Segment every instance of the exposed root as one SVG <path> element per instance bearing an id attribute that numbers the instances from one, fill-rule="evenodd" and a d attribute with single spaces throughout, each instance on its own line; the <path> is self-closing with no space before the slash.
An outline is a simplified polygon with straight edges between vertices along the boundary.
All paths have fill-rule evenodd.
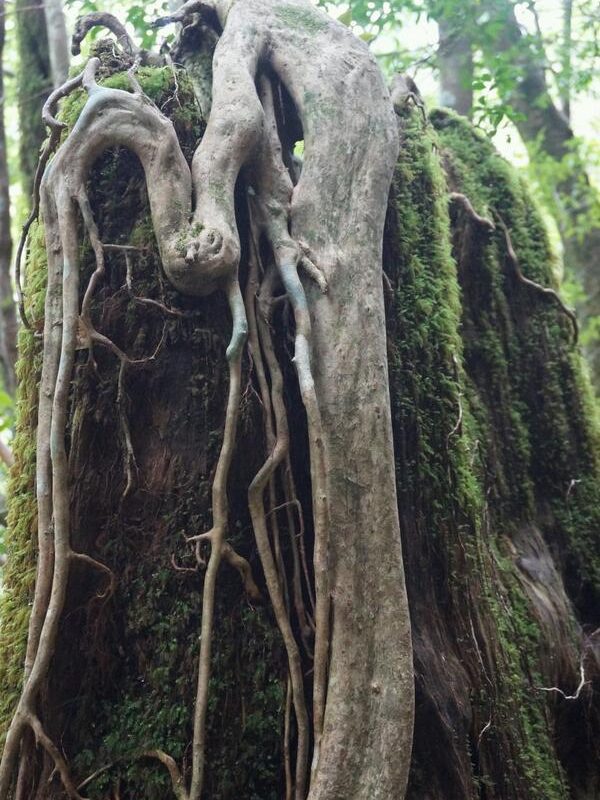
<path id="1" fill-rule="evenodd" d="M 286 682 L 286 694 L 283 741 L 284 764 L 286 788 L 285 791 L 285 800 L 293 800 L 293 786 L 291 765 L 290 746 L 292 695 L 291 682 L 289 676 Z"/>
<path id="2" fill-rule="evenodd" d="M 137 57 L 140 51 L 133 41 L 120 21 L 113 15 L 107 12 L 91 12 L 77 19 L 71 43 L 71 53 L 77 56 L 80 52 L 80 47 L 81 43 L 91 29 L 95 27 L 102 27 L 106 28 L 116 36 L 118 44 L 124 52 L 132 58 Z"/>
<path id="3" fill-rule="evenodd" d="M 168 770 L 171 780 L 173 791 L 177 800 L 190 800 L 190 796 L 187 794 L 183 777 L 174 759 L 163 751 L 159 750 L 152 750 L 144 752 L 141 757 L 145 757 L 155 759 L 161 762 Z"/>
<path id="4" fill-rule="evenodd" d="M 90 94 L 76 125 L 37 185 L 48 239 L 49 276 L 45 320 L 44 359 L 38 421 L 38 486 L 40 554 L 23 691 L 8 733 L 0 770 L 0 800 L 7 800 L 21 746 L 31 729 L 51 756 L 70 797 L 80 798 L 68 775 L 66 761 L 35 721 L 35 708 L 47 677 L 63 609 L 71 564 L 77 559 L 108 574 L 113 589 L 112 572 L 87 555 L 73 552 L 70 542 L 70 494 L 65 434 L 75 352 L 79 346 L 102 345 L 119 359 L 118 403 L 126 455 L 127 480 L 124 497 L 134 488 L 135 459 L 124 404 L 126 366 L 151 363 L 164 343 L 165 331 L 152 357 L 133 360 L 92 323 L 92 301 L 105 273 L 105 250 L 121 249 L 127 264 L 126 288 L 134 301 L 175 316 L 183 314 L 154 299 L 134 297 L 130 246 L 102 244 L 85 188 L 89 167 L 105 149 L 118 145 L 133 150 L 144 168 L 153 226 L 165 274 L 176 290 L 191 296 L 206 296 L 219 289 L 226 292 L 234 326 L 227 352 L 229 387 L 223 438 L 212 487 L 212 529 L 189 537 L 199 566 L 204 566 L 204 551 L 209 552 L 204 578 L 190 788 L 173 758 L 159 749 L 143 753 L 167 768 L 177 800 L 200 800 L 204 782 L 208 696 L 217 575 L 222 558 L 239 571 L 249 598 L 260 598 L 249 565 L 226 541 L 228 523 L 227 482 L 234 451 L 241 392 L 241 362 L 249 321 L 254 373 L 265 415 L 267 458 L 249 487 L 248 504 L 268 591 L 287 654 L 289 671 L 284 728 L 286 798 L 306 800 L 311 733 L 297 629 L 307 654 L 313 657 L 314 771 L 318 765 L 324 724 L 330 640 L 329 517 L 325 457 L 324 431 L 311 365 L 311 322 L 300 270 L 324 292 L 329 289 L 325 276 L 306 243 L 292 238 L 292 180 L 284 162 L 275 109 L 281 80 L 293 98 L 304 94 L 281 56 L 285 52 L 275 33 L 281 27 L 272 4 L 192 1 L 158 24 L 187 21 L 197 13 L 221 32 L 214 59 L 213 107 L 206 131 L 189 168 L 172 125 L 143 94 L 134 73 L 138 60 L 146 58 L 111 14 L 91 14 L 79 21 L 73 45 L 75 53 L 88 29 L 102 24 L 116 35 L 130 69 L 131 92 L 98 86 L 95 75 L 100 62 L 93 58 L 80 77 L 61 88 L 52 103 L 79 84 Z M 282 372 L 268 325 L 275 307 L 284 302 L 289 336 L 294 335 L 294 363 L 308 423 L 314 526 L 314 592 L 304 544 L 304 521 L 292 474 Z M 235 215 L 234 189 L 241 170 L 250 188 L 251 273 L 244 305 L 237 277 L 241 248 Z M 335 44 L 354 72 L 381 98 L 386 92 L 372 61 L 341 26 Z M 79 307 L 79 214 L 83 220 L 97 264 Z M 311 86 L 330 80 L 329 95 L 334 106 L 340 76 L 317 54 L 305 63 Z M 373 118 L 382 129 L 375 141 L 394 150 L 395 130 L 391 109 L 373 107 Z M 289 586 L 280 531 L 285 509 L 293 574 Z M 385 210 L 378 187 L 366 208 L 376 230 Z M 49 107 L 47 117 L 52 130 L 49 147 L 56 148 L 61 128 Z M 334 25 L 308 4 L 301 9 L 327 28 Z M 259 248 L 272 251 L 261 283 Z M 298 108 L 303 126 L 309 132 L 311 112 Z M 254 14 L 251 26 L 240 10 L 242 5 Z M 298 744 L 294 760 L 289 750 L 294 732 Z M 389 155 L 376 165 L 384 178 Z M 372 263 L 374 246 L 363 249 Z M 389 453 L 379 473 L 391 465 Z M 320 233 L 312 244 L 321 251 Z M 395 534 L 395 520 L 385 525 Z"/>
<path id="5" fill-rule="evenodd" d="M 298 800 L 304 800 L 307 774 L 309 738 L 308 733 L 308 714 L 305 702 L 301 658 L 291 625 L 279 571 L 270 544 L 264 502 L 264 492 L 269 486 L 278 467 L 285 462 L 288 453 L 289 437 L 285 407 L 283 401 L 283 382 L 267 326 L 263 323 L 264 338 L 259 342 L 259 331 L 254 307 L 258 265 L 256 249 L 251 253 L 249 285 L 246 297 L 250 339 L 255 365 L 262 389 L 261 394 L 265 408 L 270 451 L 267 459 L 249 486 L 249 508 L 258 549 L 275 617 L 282 636 L 288 659 L 290 678 L 298 735 L 294 797 Z M 270 372 L 271 388 L 269 392 L 260 354 L 261 345 Z"/>
<path id="6" fill-rule="evenodd" d="M 326 693 L 329 643 L 329 617 L 330 601 L 328 580 L 328 533 L 329 527 L 326 491 L 326 475 L 320 414 L 310 364 L 310 319 L 304 290 L 298 276 L 296 262 L 286 259 L 285 250 L 276 249 L 275 256 L 280 273 L 294 312 L 296 327 L 296 335 L 294 360 L 299 382 L 301 395 L 308 419 L 315 534 L 314 564 L 316 604 L 315 613 L 314 688 L 313 705 L 315 744 L 314 742 L 313 768 L 318 763 L 320 739 L 323 729 Z"/>
<path id="7" fill-rule="evenodd" d="M 222 549 L 222 555 L 223 559 L 239 572 L 243 582 L 244 588 L 248 598 L 256 602 L 260 602 L 262 598 L 260 591 L 255 583 L 250 565 L 248 561 L 237 553 L 229 543 L 225 542 Z"/>
<path id="8" fill-rule="evenodd" d="M 203 783 L 205 759 L 206 720 L 210 671 L 216 580 L 223 549 L 228 522 L 227 479 L 234 450 L 240 397 L 242 353 L 247 333 L 247 321 L 238 282 L 234 280 L 226 289 L 233 322 L 233 330 L 227 353 L 229 368 L 229 388 L 223 441 L 214 478 L 212 491 L 213 523 L 210 540 L 211 552 L 204 580 L 199 663 L 192 749 L 192 776 L 189 800 L 200 800 Z"/>
<path id="9" fill-rule="evenodd" d="M 318 762 L 325 709 L 329 644 L 329 617 L 330 601 L 328 581 L 328 551 L 329 523 L 326 490 L 326 472 L 323 448 L 322 423 L 310 364 L 311 328 L 308 306 L 303 286 L 298 275 L 299 265 L 307 259 L 307 248 L 294 241 L 288 232 L 288 212 L 292 189 L 291 179 L 282 162 L 271 82 L 264 76 L 260 83 L 260 96 L 264 112 L 264 132 L 249 172 L 258 190 L 250 198 L 252 216 L 271 245 L 275 264 L 293 311 L 296 329 L 294 359 L 302 401 L 307 414 L 308 426 L 315 537 L 314 558 L 315 592 L 316 597 L 315 622 L 313 713 L 314 737 L 313 770 Z M 314 269 L 310 270 L 312 277 L 320 273 L 309 258 Z M 274 449 L 271 470 L 277 466 Z"/>
<path id="10" fill-rule="evenodd" d="M 564 699 L 570 701 L 578 700 L 585 686 L 591 682 L 586 678 L 583 660 L 580 664 L 580 680 L 574 694 L 567 695 L 562 689 L 555 687 L 535 687 L 540 691 L 559 694 Z"/>
<path id="11" fill-rule="evenodd" d="M 269 363 L 269 371 L 277 371 L 276 385 L 283 381 L 277 361 L 274 357 L 268 320 L 259 318 L 256 312 L 255 304 L 270 315 L 273 307 L 268 293 L 273 289 L 276 270 L 272 268 L 265 269 L 259 296 L 258 267 L 259 254 L 256 239 L 253 235 L 251 244 L 250 269 L 245 298 L 249 327 L 249 345 L 253 360 L 253 365 L 259 386 L 260 398 L 264 411 L 267 449 L 273 451 L 277 438 L 275 429 L 284 428 L 287 432 L 287 419 L 274 419 L 270 387 L 261 350 L 262 345 Z M 309 623 L 303 599 L 298 539 L 303 551 L 304 547 L 303 538 L 304 534 L 302 509 L 296 495 L 288 452 L 285 457 L 285 473 L 282 479 L 285 502 L 276 505 L 274 479 L 269 480 L 269 510 L 265 518 L 273 517 L 273 536 L 277 561 L 280 567 L 280 577 L 287 603 L 287 581 L 284 568 L 279 555 L 279 534 L 275 514 L 285 508 L 293 558 L 292 580 L 294 605 L 305 651 L 312 659 L 312 649 L 309 640 L 314 630 L 314 624 Z M 300 529 L 297 534 L 292 507 L 297 508 L 300 525 Z M 312 598 L 312 588 L 307 569 L 305 573 L 308 595 Z"/>
<path id="12" fill-rule="evenodd" d="M 495 224 L 489 218 L 481 216 L 476 212 L 468 198 L 464 194 L 456 192 L 451 192 L 448 196 L 450 202 L 459 205 L 466 213 L 471 220 L 489 232 L 492 232 L 496 230 Z"/>
<path id="13" fill-rule="evenodd" d="M 580 657 L 579 672 L 580 678 L 578 686 L 573 694 L 568 694 L 558 687 L 535 687 L 540 691 L 551 693 L 555 693 L 561 696 L 565 701 L 575 701 L 579 699 L 585 687 L 593 682 L 586 676 L 585 663 L 586 656 L 589 650 L 593 648 L 593 644 L 592 640 L 600 633 L 600 627 L 590 634 L 584 637 L 584 643 Z"/>
<path id="14" fill-rule="evenodd" d="M 25 311 L 21 277 L 21 267 L 22 257 L 32 224 L 38 218 L 40 205 L 40 189 L 43 175 L 49 159 L 59 144 L 62 132 L 65 128 L 64 124 L 55 118 L 56 107 L 59 100 L 67 96 L 75 89 L 81 86 L 85 70 L 78 75 L 68 80 L 64 84 L 53 91 L 44 104 L 42 111 L 42 118 L 45 124 L 50 130 L 50 134 L 41 152 L 34 178 L 32 196 L 32 206 L 29 216 L 24 224 L 15 257 L 15 282 L 17 293 L 19 310 L 22 321 L 26 328 L 30 329 L 30 324 Z"/>
<path id="15" fill-rule="evenodd" d="M 118 379 L 117 400 L 117 406 L 119 414 L 121 432 L 125 448 L 126 458 L 126 485 L 122 494 L 122 499 L 124 499 L 130 494 L 134 487 L 135 483 L 135 475 L 137 472 L 137 466 L 125 404 L 126 393 L 124 388 L 125 376 L 126 362 L 121 360 Z"/>
<path id="16" fill-rule="evenodd" d="M 557 304 L 560 309 L 570 320 L 573 328 L 573 333 L 574 343 L 577 344 L 579 333 L 578 322 L 574 311 L 566 306 L 556 291 L 549 287 L 545 287 L 526 277 L 522 273 L 518 259 L 512 243 L 510 233 L 504 221 L 497 210 L 492 207 L 492 211 L 503 233 L 504 237 L 507 255 L 515 276 L 520 283 L 529 287 L 540 293 L 549 297 Z"/>
<path id="17" fill-rule="evenodd" d="M 79 793 L 72 780 L 70 774 L 66 761 L 56 746 L 44 731 L 40 721 L 36 716 L 29 716 L 28 721 L 32 729 L 37 743 L 44 748 L 54 762 L 55 768 L 59 774 L 64 788 L 68 796 L 72 800 L 86 800 Z"/>
<path id="18" fill-rule="evenodd" d="M 99 598 L 106 599 L 113 595 L 116 587 L 116 579 L 113 571 L 107 566 L 87 554 L 71 551 L 69 555 L 70 558 L 75 561 L 79 561 L 86 564 L 108 576 L 109 581 L 105 590 L 98 595 Z"/>

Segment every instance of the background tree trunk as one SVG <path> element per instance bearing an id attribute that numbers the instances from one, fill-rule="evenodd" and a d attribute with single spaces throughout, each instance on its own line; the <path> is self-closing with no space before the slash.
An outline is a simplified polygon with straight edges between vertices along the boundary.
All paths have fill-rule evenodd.
<path id="1" fill-rule="evenodd" d="M 441 106 L 450 108 L 465 116 L 470 116 L 473 102 L 473 59 L 471 42 L 468 36 L 460 31 L 460 20 L 454 18 L 450 20 L 441 16 L 438 21 L 439 39 L 437 58 L 440 80 L 440 94 L 439 101 Z"/>
<path id="2" fill-rule="evenodd" d="M 568 85 L 570 81 L 569 42 L 565 40 L 566 94 L 563 98 L 564 111 L 556 106 L 548 89 L 542 43 L 537 41 L 537 48 L 526 41 L 525 35 L 516 18 L 513 5 L 504 1 L 487 5 L 491 24 L 497 24 L 499 33 L 493 42 L 488 58 L 493 58 L 496 51 L 512 57 L 521 74 L 513 89 L 505 93 L 501 100 L 512 105 L 519 114 L 516 125 L 532 156 L 533 164 L 539 163 L 545 177 L 555 175 L 552 188 L 556 194 L 554 209 L 564 245 L 564 261 L 567 269 L 572 270 L 584 289 L 585 297 L 579 310 L 584 331 L 590 324 L 590 337 L 585 349 L 591 367 L 592 379 L 596 391 L 600 391 L 600 339 L 595 331 L 600 314 L 600 227 L 598 223 L 600 203 L 598 192 L 588 179 L 585 162 L 580 153 L 580 146 L 569 124 Z M 553 173 L 544 168 L 544 158 L 561 163 Z M 566 21 L 570 20 L 570 10 L 567 2 L 565 10 Z"/>
<path id="3" fill-rule="evenodd" d="M 41 119 L 41 109 L 52 88 L 52 82 L 44 6 L 42 2 L 27 0 L 16 0 L 15 5 L 16 30 L 19 61 L 19 71 L 17 92 L 18 98 L 20 137 L 19 142 L 20 163 L 24 190 L 27 197 L 31 195 L 34 174 L 37 164 L 40 147 L 47 134 Z"/>
<path id="4" fill-rule="evenodd" d="M 51 67 L 53 86 L 58 87 L 67 79 L 70 59 L 69 43 L 62 0 L 44 0 L 44 9 L 46 24 L 49 56 Z"/>
<path id="5" fill-rule="evenodd" d="M 384 241 L 389 369 L 398 498 L 412 619 L 418 711 L 408 797 L 434 799 L 587 800 L 597 794 L 598 702 L 590 682 L 598 678 L 599 502 L 598 433 L 570 322 L 550 296 L 522 282 L 511 254 L 514 247 L 523 274 L 542 285 L 550 285 L 552 256 L 543 225 L 522 183 L 483 137 L 454 115 L 437 113 L 430 122 L 408 106 L 400 114 L 401 150 L 391 192 Z M 157 357 L 123 371 L 111 353 L 80 350 L 71 395 L 68 432 L 74 547 L 109 565 L 117 577 L 113 595 L 101 596 L 107 579 L 84 564 L 73 569 L 64 620 L 40 714 L 81 780 L 106 766 L 84 789 L 92 800 L 111 796 L 164 800 L 172 791 L 164 766 L 141 755 L 159 747 L 187 768 L 203 574 L 182 538 L 210 524 L 210 487 L 221 439 L 227 384 L 224 352 L 231 324 L 222 298 L 182 299 L 162 278 L 141 166 L 133 154 L 115 149 L 97 161 L 90 184 L 92 206 L 104 241 L 135 245 L 128 270 L 124 253 L 112 251 L 94 310 L 96 325 L 134 358 Z M 247 601 L 238 574 L 225 564 L 220 569 L 210 698 L 206 798 L 282 798 L 286 745 L 286 658 L 269 606 Z M 20 407 L 9 521 L 11 554 L 0 609 L 0 730 L 4 729 L 19 688 L 33 569 L 35 422 L 41 346 L 33 331 L 21 332 Z M 265 456 L 261 406 L 245 360 L 238 451 L 230 479 L 231 544 L 250 561 L 262 594 L 267 597 L 247 512 L 247 487 Z M 188 159 L 203 129 L 188 79 L 167 68 L 140 70 L 143 89 L 173 121 Z M 291 455 L 310 556 L 313 535 L 306 421 L 289 358 L 282 358 L 291 431 Z M 40 227 L 31 243 L 27 280 L 29 315 L 41 328 L 46 260 Z M 278 512 L 282 561 L 291 560 L 287 509 Z M 290 350 L 282 308 L 274 319 L 279 356 Z M 72 125 L 84 102 L 75 95 L 64 106 L 63 118 Z M 51 768 L 40 753 L 30 778 L 50 777 Z M 43 797 L 59 800 L 63 794 L 56 779 L 44 785 Z M 477 212 L 495 220 L 492 227 L 470 212 L 458 196 L 467 196 Z M 89 244 L 86 249 L 83 286 L 95 266 Z M 242 230 L 247 223 L 241 194 L 237 219 Z M 114 86 L 128 86 L 124 74 L 107 79 Z M 180 314 L 135 299 L 150 298 Z M 456 197 L 448 214 L 449 189 Z"/>
<path id="6" fill-rule="evenodd" d="M 0 360 L 2 366 L 4 385 L 9 394 L 13 395 L 16 389 L 15 366 L 17 355 L 17 330 L 16 315 L 10 271 L 12 250 L 8 163 L 5 129 L 5 116 L 3 58 L 5 35 L 5 2 L 0 2 L 0 96 L 2 103 L 0 110 Z"/>

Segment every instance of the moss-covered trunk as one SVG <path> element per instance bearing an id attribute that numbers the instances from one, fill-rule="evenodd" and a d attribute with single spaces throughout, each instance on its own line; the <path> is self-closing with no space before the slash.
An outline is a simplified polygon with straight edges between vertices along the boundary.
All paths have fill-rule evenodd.
<path id="1" fill-rule="evenodd" d="M 525 186 L 484 137 L 457 115 L 436 111 L 427 124 L 417 112 L 407 112 L 401 122 L 404 141 L 392 192 L 384 266 L 395 291 L 389 308 L 391 376 L 399 495 L 415 653 L 417 708 L 410 798 L 445 798 L 591 798 L 598 795 L 598 709 L 591 683 L 598 678 L 598 538 L 600 529 L 598 428 L 589 389 L 583 378 L 571 321 L 552 296 L 519 280 L 507 245 L 513 244 L 523 275 L 545 287 L 553 286 L 553 257 L 544 227 Z M 458 201 L 448 209 L 448 191 L 468 197 L 476 213 L 495 222 L 494 232 Z M 577 694 L 583 668 L 586 684 Z"/>
<path id="2" fill-rule="evenodd" d="M 497 214 L 507 226 L 524 274 L 545 285 L 552 284 L 552 257 L 545 232 L 523 184 L 466 121 L 439 113 L 426 123 L 419 112 L 408 110 L 399 119 L 403 143 L 392 189 L 384 243 L 390 374 L 399 502 L 415 650 L 417 717 L 409 796 L 415 800 L 594 798 L 597 794 L 598 707 L 589 682 L 597 676 L 598 640 L 586 634 L 598 627 L 598 434 L 569 321 L 551 299 L 517 282 L 502 227 L 488 233 L 459 207 L 448 210 L 448 187 L 468 196 L 479 214 Z M 162 800 L 172 792 L 165 766 L 142 754 L 160 748 L 188 770 L 203 574 L 183 536 L 201 533 L 210 522 L 210 486 L 222 435 L 227 382 L 225 351 L 231 324 L 224 299 L 182 300 L 162 279 L 140 165 L 132 154 L 115 150 L 98 161 L 89 187 L 102 241 L 136 246 L 132 252 L 112 251 L 94 313 L 97 326 L 134 359 L 152 358 L 122 370 L 110 351 L 80 349 L 72 390 L 68 434 L 74 546 L 109 566 L 115 577 L 114 592 L 106 594 L 107 577 L 83 564 L 73 570 L 61 632 L 40 714 L 80 781 L 96 773 L 83 792 L 87 797 Z M 235 570 L 224 564 L 220 570 L 210 698 L 206 798 L 282 798 L 285 784 L 286 657 L 268 603 L 250 604 Z M 21 337 L 19 427 L 10 514 L 10 551 L 0 617 L 0 730 L 4 729 L 19 688 L 34 567 L 35 504 L 33 496 L 36 387 L 40 363 L 40 339 L 26 330 Z M 250 359 L 246 358 L 237 458 L 230 478 L 231 542 L 249 561 L 266 599 L 247 508 L 247 487 L 265 457 L 262 415 Z M 174 121 L 185 154 L 190 156 L 202 129 L 187 80 L 168 69 L 141 71 L 142 88 Z M 292 426 L 292 457 L 310 552 L 312 535 L 306 425 L 291 365 L 286 376 L 286 401 Z M 29 313 L 40 329 L 45 262 L 39 229 L 32 242 L 28 270 Z M 285 507 L 278 512 L 283 564 L 291 560 Z M 587 683 L 573 701 L 543 690 L 554 686 L 573 696 L 580 681 L 580 663 Z M 52 772 L 41 753 L 27 781 Z M 45 783 L 45 798 L 63 797 L 57 777 Z M 72 123 L 80 106 L 76 98 L 63 113 Z M 93 257 L 86 244 L 86 270 L 93 270 Z M 291 345 L 281 335 L 280 356 Z"/>

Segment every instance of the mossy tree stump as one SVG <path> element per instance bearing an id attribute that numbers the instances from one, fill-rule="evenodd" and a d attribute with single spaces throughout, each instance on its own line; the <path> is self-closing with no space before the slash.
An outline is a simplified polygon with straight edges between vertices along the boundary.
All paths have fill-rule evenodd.
<path id="1" fill-rule="evenodd" d="M 428 119 L 408 101 L 397 109 L 400 152 L 392 184 L 383 241 L 388 359 L 398 503 L 411 616 L 417 700 L 413 752 L 407 797 L 421 799 L 590 800 L 598 794 L 598 635 L 600 497 L 598 422 L 569 319 L 550 296 L 520 282 L 508 244 L 515 251 L 522 274 L 542 288 L 553 286 L 553 257 L 543 224 L 522 181 L 465 120 L 437 111 Z M 93 299 L 93 325 L 136 362 L 124 367 L 111 351 L 77 349 L 66 426 L 73 547 L 110 568 L 114 581 L 84 562 L 72 568 L 55 651 L 38 705 L 46 732 L 67 759 L 74 782 L 87 798 L 166 798 L 175 788 L 173 776 L 155 754 L 168 754 L 187 781 L 192 769 L 193 710 L 204 575 L 184 537 L 211 527 L 211 485 L 223 436 L 228 385 L 226 355 L 232 322 L 225 297 L 182 298 L 163 276 L 141 164 L 129 150 L 111 149 L 95 162 L 89 184 L 90 202 L 102 241 L 135 249 L 107 251 L 105 280 Z M 262 599 L 250 598 L 237 571 L 225 563 L 219 569 L 208 707 L 203 797 L 267 800 L 289 796 L 298 732 L 292 720 L 287 654 L 271 608 L 248 508 L 247 490 L 269 451 L 255 359 L 243 357 L 238 433 L 229 481 L 229 542 L 251 568 Z M 0 608 L 0 730 L 5 732 L 19 696 L 35 567 L 35 444 L 46 260 L 41 225 L 30 238 L 26 298 L 32 329 L 21 332 L 19 418 L 9 515 L 9 561 Z M 289 306 L 278 300 L 271 321 L 290 429 L 290 461 L 309 562 L 314 546 L 308 426 L 291 356 L 294 345 Z M 183 155 L 189 163 L 205 128 L 186 73 L 146 66 L 137 75 L 144 93 L 173 121 Z M 51 759 L 39 748 L 20 779 L 20 797 L 62 798 L 65 792 Z M 281 501 L 283 484 L 274 488 L 280 574 L 294 576 L 298 520 Z M 308 700 L 312 689 L 310 638 L 293 616 Z M 241 237 L 240 282 L 244 292 L 252 276 L 249 238 Z M 246 233 L 251 225 L 242 180 L 236 193 L 237 228 Z M 62 119 L 72 128 L 83 108 L 84 96 L 72 95 L 62 108 Z M 83 288 L 95 269 L 94 252 L 86 238 L 80 255 Z M 114 89 L 128 86 L 122 72 L 103 81 Z M 302 601 L 310 606 L 309 586 L 301 585 Z M 295 603 L 291 577 L 287 603 Z"/>

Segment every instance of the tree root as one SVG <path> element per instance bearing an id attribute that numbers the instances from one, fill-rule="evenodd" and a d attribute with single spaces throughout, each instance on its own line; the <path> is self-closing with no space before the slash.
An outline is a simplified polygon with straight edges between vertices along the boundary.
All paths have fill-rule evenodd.
<path id="1" fill-rule="evenodd" d="M 81 52 L 80 47 L 81 43 L 91 29 L 95 27 L 102 27 L 106 28 L 116 36 L 118 44 L 125 54 L 129 55 L 133 59 L 139 56 L 140 51 L 133 41 L 120 21 L 113 14 L 106 12 L 91 12 L 77 19 L 74 32 L 72 37 L 71 50 L 72 55 L 77 55 Z"/>
<path id="2" fill-rule="evenodd" d="M 477 213 L 466 195 L 456 192 L 450 192 L 448 196 L 450 202 L 459 205 L 465 212 L 470 219 L 489 232 L 493 232 L 496 228 L 492 220 Z"/>
<path id="3" fill-rule="evenodd" d="M 537 292 L 551 298 L 558 306 L 562 313 L 566 315 L 572 324 L 574 345 L 578 342 L 579 332 L 577 318 L 574 311 L 566 306 L 556 291 L 549 287 L 545 287 L 530 279 L 524 276 L 521 270 L 517 255 L 514 249 L 509 231 L 499 212 L 492 207 L 492 211 L 503 233 L 505 242 L 507 256 L 515 276 L 520 283 L 533 289 Z"/>
<path id="4" fill-rule="evenodd" d="M 27 329 L 31 328 L 25 309 L 21 277 L 21 267 L 22 257 L 32 224 L 39 217 L 40 199 L 40 190 L 42 179 L 47 163 L 59 144 L 62 132 L 67 127 L 54 116 L 59 100 L 67 96 L 73 91 L 81 86 L 85 70 L 78 75 L 68 80 L 61 86 L 55 89 L 45 101 L 42 111 L 42 120 L 50 130 L 50 135 L 42 149 L 34 177 L 32 196 L 32 207 L 29 215 L 23 226 L 15 258 L 15 281 L 19 310 L 22 322 Z"/>
<path id="5" fill-rule="evenodd" d="M 133 73 L 137 62 L 145 57 L 111 15 L 95 14 L 79 21 L 74 43 L 75 52 L 89 29 L 98 23 L 113 31 L 133 68 L 129 72 L 131 92 L 98 86 L 95 79 L 99 59 L 92 59 L 82 74 L 56 92 L 46 117 L 52 130 L 37 191 L 46 229 L 49 270 L 45 317 L 44 358 L 39 408 L 37 473 L 40 553 L 23 690 L 9 730 L 0 768 L 0 800 L 7 799 L 20 748 L 28 729 L 51 755 L 69 797 L 79 798 L 62 755 L 32 720 L 56 642 L 71 563 L 77 559 L 109 575 L 108 593 L 113 590 L 113 573 L 87 555 L 73 552 L 70 543 L 69 479 L 65 435 L 75 353 L 79 343 L 107 347 L 119 360 L 118 402 L 127 473 L 124 497 L 133 489 L 135 461 L 124 405 L 126 367 L 151 362 L 160 350 L 165 333 L 151 357 L 133 360 L 92 324 L 92 299 L 105 274 L 104 250 L 122 248 L 127 264 L 126 289 L 135 301 L 179 317 L 179 313 L 150 298 L 134 297 L 129 246 L 102 244 L 85 188 L 89 167 L 104 150 L 116 145 L 132 149 L 144 168 L 154 230 L 165 274 L 177 291 L 199 297 L 225 290 L 234 326 L 227 352 L 229 384 L 223 439 L 212 486 L 212 529 L 189 537 L 201 566 L 203 544 L 211 546 L 204 578 L 190 788 L 173 758 L 159 749 L 142 754 L 159 761 L 167 768 L 177 800 L 200 800 L 205 772 L 206 726 L 217 576 L 222 559 L 238 570 L 250 599 L 260 597 L 249 565 L 226 541 L 228 523 L 227 480 L 233 458 L 240 401 L 242 354 L 249 331 L 255 379 L 265 415 L 267 458 L 249 486 L 248 504 L 268 591 L 287 654 L 289 675 L 284 722 L 285 797 L 306 800 L 311 736 L 300 645 L 296 639 L 295 622 L 306 654 L 313 659 L 313 777 L 319 764 L 327 695 L 330 632 L 329 513 L 335 498 L 327 498 L 325 433 L 313 376 L 311 318 L 300 271 L 324 293 L 329 289 L 323 270 L 306 242 L 292 236 L 292 180 L 283 160 L 276 111 L 280 80 L 292 97 L 304 96 L 303 81 L 295 81 L 285 59 L 287 43 L 276 39 L 280 24 L 271 3 L 239 3 L 192 0 L 162 23 L 187 20 L 196 13 L 222 31 L 215 53 L 212 113 L 189 169 L 170 121 L 144 95 Z M 281 371 L 268 323 L 275 305 L 289 302 L 296 374 L 307 418 L 314 529 L 314 591 L 303 541 L 304 521 L 291 470 L 288 424 Z M 235 215 L 234 189 L 241 171 L 248 185 L 251 229 L 249 282 L 243 299 L 237 277 L 241 248 Z M 335 39 L 346 68 L 387 103 L 384 87 L 368 55 L 340 26 Z M 60 139 L 60 125 L 52 115 L 57 99 L 81 84 L 90 96 L 74 129 L 48 165 L 49 155 Z M 97 262 L 79 307 L 78 215 L 82 217 Z M 374 119 L 381 129 L 377 143 L 396 145 L 392 109 L 374 107 Z M 330 97 L 344 85 L 338 73 L 317 54 L 306 85 L 317 85 L 323 68 L 331 78 Z M 384 194 L 375 189 L 367 210 L 375 235 L 384 214 Z M 279 511 L 285 510 L 293 572 L 289 583 L 282 551 Z M 326 30 L 333 24 L 307 4 L 301 8 Z M 397 533 L 395 518 L 387 509 L 378 509 L 390 534 Z M 299 115 L 309 135 L 313 112 L 299 107 Z M 385 178 L 390 154 L 379 159 L 376 169 Z M 292 709 L 295 717 L 296 753 L 292 759 Z M 331 768 L 337 745 L 330 745 L 326 760 Z M 263 271 L 259 253 L 270 248 Z M 364 249 L 372 263 L 376 243 Z M 267 76 L 264 66 L 268 60 L 274 71 Z M 368 713 L 381 717 L 379 705 Z"/>
<path id="6" fill-rule="evenodd" d="M 270 243 L 276 268 L 293 311 L 296 330 L 294 360 L 303 404 L 307 415 L 315 534 L 314 565 L 316 605 L 315 610 L 314 682 L 313 689 L 313 719 L 314 735 L 313 768 L 317 765 L 325 711 L 329 640 L 328 534 L 329 526 L 321 418 L 310 365 L 311 327 L 308 306 L 303 286 L 297 273 L 301 264 L 310 264 L 307 274 L 316 281 L 323 292 L 327 290 L 327 284 L 319 269 L 307 255 L 308 248 L 294 241 L 288 231 L 289 206 L 292 190 L 291 179 L 281 160 L 281 145 L 278 138 L 271 82 L 264 76 L 260 83 L 260 96 L 264 111 L 264 131 L 249 169 L 251 178 L 257 187 L 250 199 L 251 213 L 260 230 Z M 275 467 L 275 449 L 271 457 Z"/>
<path id="7" fill-rule="evenodd" d="M 248 491 L 248 503 L 258 550 L 276 621 L 282 636 L 288 659 L 292 696 L 298 733 L 298 748 L 296 757 L 295 798 L 304 798 L 308 758 L 308 714 L 304 697 L 304 684 L 299 650 L 292 629 L 278 565 L 271 550 L 263 494 L 271 484 L 278 466 L 284 462 L 288 452 L 289 438 L 285 408 L 283 401 L 283 382 L 267 326 L 263 323 L 263 338 L 259 340 L 259 330 L 255 307 L 256 288 L 258 283 L 258 255 L 254 245 L 250 255 L 250 272 L 246 294 L 246 306 L 249 325 L 250 346 L 252 350 L 254 367 L 258 378 L 265 415 L 265 423 L 269 456 L 253 480 Z M 266 365 L 271 371 L 271 386 L 269 390 L 265 368 L 261 354 L 261 348 L 265 355 Z"/>

